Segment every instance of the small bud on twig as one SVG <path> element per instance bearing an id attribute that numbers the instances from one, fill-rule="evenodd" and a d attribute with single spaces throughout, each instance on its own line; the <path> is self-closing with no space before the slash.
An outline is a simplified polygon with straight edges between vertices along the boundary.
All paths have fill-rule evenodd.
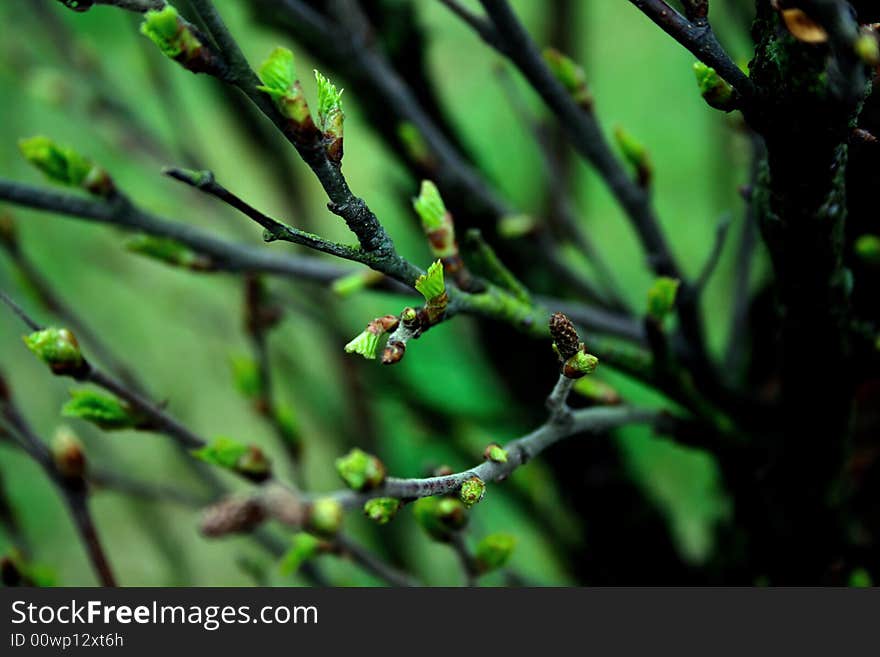
<path id="1" fill-rule="evenodd" d="M 314 531 L 322 535 L 331 536 L 337 533 L 342 525 L 344 516 L 342 505 L 336 500 L 332 498 L 321 498 L 314 501 L 307 511 L 307 526 Z"/>
<path id="2" fill-rule="evenodd" d="M 582 67 L 555 48 L 548 48 L 543 51 L 544 59 L 556 79 L 565 87 L 576 103 L 589 112 L 593 107 L 593 97 L 587 84 L 586 75 Z"/>
<path id="3" fill-rule="evenodd" d="M 384 482 L 386 471 L 384 464 L 376 457 L 358 448 L 354 448 L 346 455 L 337 459 L 335 463 L 338 474 L 349 487 L 356 491 L 367 491 L 378 487 Z"/>
<path id="4" fill-rule="evenodd" d="M 59 145 L 46 136 L 35 136 L 19 140 L 19 149 L 25 159 L 39 169 L 51 180 L 69 186 L 80 187 L 94 195 L 107 198 L 115 194 L 116 190 L 113 180 L 105 170 L 70 147 Z"/>
<path id="5" fill-rule="evenodd" d="M 569 379 L 578 379 L 594 372 L 598 364 L 598 358 L 595 356 L 586 352 L 585 346 L 582 343 L 579 350 L 563 364 L 562 374 Z"/>
<path id="6" fill-rule="evenodd" d="M 856 255 L 865 263 L 875 267 L 880 266 L 880 237 L 873 235 L 862 235 L 855 241 L 854 248 Z"/>
<path id="7" fill-rule="evenodd" d="M 50 449 L 55 467 L 63 477 L 73 480 L 81 480 L 86 470 L 86 461 L 83 444 L 72 430 L 63 426 L 56 431 L 51 442 Z"/>
<path id="8" fill-rule="evenodd" d="M 422 527 L 434 540 L 443 541 L 449 541 L 455 531 L 459 531 L 467 524 L 468 516 L 466 508 L 460 500 L 452 497 L 425 497 L 417 500 L 413 505 L 413 513 L 416 520 Z"/>
<path id="9" fill-rule="evenodd" d="M 317 135 L 317 129 L 312 118 L 303 90 L 296 74 L 294 52 L 282 47 L 276 47 L 259 68 L 259 76 L 263 83 L 258 89 L 269 95 L 285 118 L 289 119 L 294 134 L 301 140 L 307 140 Z"/>
<path id="10" fill-rule="evenodd" d="M 705 101 L 712 107 L 727 112 L 732 111 L 736 106 L 733 87 L 719 76 L 714 69 L 698 61 L 693 64 L 693 68 L 700 92 Z"/>
<path id="11" fill-rule="evenodd" d="M 617 126 L 614 131 L 615 140 L 624 158 L 636 172 L 639 185 L 644 188 L 650 187 L 653 177 L 653 167 L 650 161 L 649 153 L 643 144 L 636 139 L 633 135 L 624 130 L 622 126 Z"/>
<path id="12" fill-rule="evenodd" d="M 401 506 L 400 500 L 394 498 L 384 497 L 379 498 L 374 498 L 367 501 L 364 506 L 364 511 L 365 515 L 378 524 L 383 525 L 389 523 L 397 513 Z"/>
<path id="13" fill-rule="evenodd" d="M 131 410 L 126 404 L 115 397 L 89 390 L 70 390 L 71 399 L 62 408 L 62 416 L 81 419 L 92 423 L 104 430 L 117 430 L 133 428 L 146 428 L 144 421 Z"/>
<path id="14" fill-rule="evenodd" d="M 218 56 L 202 43 L 196 29 L 181 17 L 173 6 L 167 5 L 164 9 L 147 11 L 140 28 L 141 33 L 153 41 L 163 54 L 179 63 L 185 68 L 195 73 L 208 72 L 219 74 L 224 68 Z"/>
<path id="15" fill-rule="evenodd" d="M 495 570 L 504 566 L 510 558 L 514 550 L 516 544 L 516 540 L 512 535 L 504 533 L 496 533 L 485 536 L 478 544 L 474 553 L 474 557 L 480 573 L 486 573 Z"/>
<path id="16" fill-rule="evenodd" d="M 647 312 L 650 317 L 659 322 L 662 322 L 674 308 L 680 281 L 667 277 L 658 277 L 654 282 L 648 292 L 648 299 Z"/>
<path id="17" fill-rule="evenodd" d="M 483 498 L 487 487 L 481 478 L 474 476 L 465 481 L 462 485 L 459 493 L 461 501 L 469 508 L 480 502 Z"/>
<path id="18" fill-rule="evenodd" d="M 50 327 L 30 334 L 23 337 L 25 344 L 38 358 L 47 363 L 54 374 L 79 378 L 83 378 L 88 371 L 89 367 L 82 354 L 78 343 L 73 333 L 66 329 Z"/>
<path id="19" fill-rule="evenodd" d="M 226 437 L 216 437 L 208 445 L 192 451 L 194 456 L 208 463 L 231 470 L 253 481 L 258 482 L 264 481 L 271 476 L 271 462 L 261 449 L 253 445 L 246 445 Z"/>
<path id="20" fill-rule="evenodd" d="M 508 453 L 498 443 L 491 443 L 484 449 L 484 459 L 499 463 L 506 463 L 508 460 Z"/>

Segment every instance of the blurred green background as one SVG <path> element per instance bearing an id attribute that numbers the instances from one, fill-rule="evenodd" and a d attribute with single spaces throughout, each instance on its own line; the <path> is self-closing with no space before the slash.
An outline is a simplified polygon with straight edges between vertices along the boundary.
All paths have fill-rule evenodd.
<path id="1" fill-rule="evenodd" d="M 5 0 L 0 6 L 0 177 L 48 185 L 18 154 L 17 139 L 41 133 L 72 146 L 103 164 L 138 203 L 160 215 L 260 245 L 260 230 L 221 205 L 160 175 L 162 164 L 181 164 L 188 153 L 241 196 L 266 212 L 340 241 L 350 240 L 341 221 L 326 210 L 324 195 L 305 165 L 292 157 L 288 174 L 306 216 L 293 216 L 272 181 L 268 158 L 248 143 L 213 80 L 193 75 L 166 60 L 138 33 L 136 16 L 105 6 L 77 15 L 53 1 Z M 339 488 L 331 460 L 365 439 L 345 378 L 357 379 L 365 389 L 365 407 L 375 423 L 373 449 L 396 475 L 416 477 L 440 462 L 458 469 L 474 463 L 486 442 L 508 440 L 530 429 L 481 351 L 472 319 L 457 317 L 415 343 L 401 365 L 389 369 L 341 354 L 343 344 L 372 317 L 400 310 L 401 299 L 374 292 L 341 301 L 307 284 L 273 279 L 269 284 L 289 311 L 270 339 L 278 396 L 294 407 L 306 450 L 306 481 L 315 491 Z M 284 462 L 270 431 L 233 387 L 229 359 L 249 352 L 242 326 L 242 283 L 231 276 L 189 274 L 128 253 L 122 247 L 125 236 L 112 228 L 8 207 L 18 221 L 23 247 L 65 299 L 139 372 L 157 398 L 169 400 L 169 410 L 204 436 L 227 435 L 260 444 Z M 696 90 L 689 55 L 626 2 L 576 2 L 575 56 L 585 67 L 608 136 L 619 123 L 649 147 L 656 174 L 656 205 L 675 251 L 690 275 L 696 275 L 710 250 L 718 217 L 732 212 L 736 236 L 743 209 L 736 189 L 747 182 L 748 146 L 725 117 L 707 107 Z M 415 2 L 430 43 L 430 68 L 449 117 L 489 178 L 518 208 L 539 213 L 545 185 L 534 140 L 512 109 L 493 71 L 499 59 L 438 2 Z M 279 574 L 277 564 L 247 538 L 208 541 L 197 534 L 198 513 L 165 503 L 151 504 L 102 490 L 93 501 L 96 521 L 119 579 L 123 585 L 241 585 L 254 583 L 254 568 L 279 585 L 299 581 Z M 631 476 L 661 510 L 681 556 L 697 565 L 712 557 L 714 529 L 730 510 L 712 460 L 702 453 L 677 448 L 637 428 L 616 432 Z M 0 466 L 6 491 L 22 523 L 35 561 L 52 569 L 59 585 L 90 585 L 96 582 L 59 496 L 37 466 L 8 444 L 0 444 Z M 345 172 L 355 193 L 366 199 L 407 257 L 424 266 L 430 259 L 412 212 L 399 193 L 415 194 L 418 184 L 379 142 L 359 112 L 357 95 L 346 93 Z M 557 525 L 568 526 L 572 509 L 551 510 L 514 501 L 508 489 L 543 490 L 552 501 L 553 474 L 539 459 L 490 492 L 473 514 L 471 536 L 506 530 L 520 541 L 510 568 L 535 585 L 573 583 L 566 565 L 534 515 L 554 512 Z M 627 222 L 594 173 L 578 161 L 574 199 L 587 231 L 610 261 L 629 300 L 641 309 L 651 279 Z M 73 382 L 52 378 L 21 344 L 22 325 L 6 312 L 0 315 L 0 361 L 31 424 L 47 439 L 64 422 L 58 412 Z M 90 459 L 144 480 L 196 487 L 167 438 L 135 432 L 103 434 L 80 422 L 67 422 L 87 444 Z M 406 510 L 388 529 L 373 530 L 353 512 L 347 522 L 351 533 L 380 553 L 393 541 L 393 558 L 429 584 L 458 584 L 462 577 L 453 551 L 425 539 Z M 713 351 L 720 353 L 727 337 L 733 239 L 705 295 L 705 315 Z M 280 40 L 251 20 L 245 2 L 215 2 L 253 64 L 260 61 Z M 154 155 L 132 142 L 131 125 L 94 109 L 97 87 L 122 101 L 164 149 Z M 546 43 L 547 2 L 513 2 L 539 44 Z M 750 55 L 746 37 L 719 6 L 715 22 L 732 54 L 744 60 Z M 42 320 L 50 319 L 23 287 L 6 259 L 0 259 L 0 283 Z M 347 563 L 326 557 L 320 564 L 338 584 L 361 585 L 377 582 Z M 600 375 L 636 402 L 657 405 L 660 399 L 605 369 Z M 539 99 L 515 78 L 535 116 L 546 116 Z M 297 52 L 301 73 L 316 66 L 296 43 L 283 42 Z M 50 30 L 36 6 L 50 13 L 59 24 Z M 337 334 L 331 335 L 316 315 L 332 318 Z M 9 549 L 10 537 L 0 528 L 0 553 Z M 314 81 L 303 75 L 307 95 L 314 97 Z M 548 360 L 533 367 L 554 367 L 548 348 Z M 548 391 L 535 390 L 537 406 Z M 156 78 L 169 86 L 159 94 Z M 277 242 L 266 249 L 290 248 Z"/>

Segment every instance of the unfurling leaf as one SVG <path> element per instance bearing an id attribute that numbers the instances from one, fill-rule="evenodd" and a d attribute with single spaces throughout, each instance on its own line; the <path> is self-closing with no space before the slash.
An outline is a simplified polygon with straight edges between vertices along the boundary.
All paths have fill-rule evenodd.
<path id="1" fill-rule="evenodd" d="M 438 259 L 428 268 L 427 272 L 419 277 L 414 284 L 417 291 L 422 294 L 426 301 L 430 302 L 438 298 L 445 293 L 445 286 L 443 265 Z"/>
<path id="2" fill-rule="evenodd" d="M 116 430 L 136 428 L 142 425 L 142 419 L 123 402 L 116 397 L 88 390 L 70 390 L 71 398 L 62 408 L 62 415 L 69 417 L 81 419 L 92 423 L 105 430 Z"/>
<path id="3" fill-rule="evenodd" d="M 179 15 L 176 9 L 172 5 L 168 5 L 160 10 L 151 10 L 145 13 L 140 29 L 141 33 L 150 39 L 160 50 L 163 54 L 172 59 L 183 61 L 189 60 L 197 54 L 202 45 L 189 26 Z"/>

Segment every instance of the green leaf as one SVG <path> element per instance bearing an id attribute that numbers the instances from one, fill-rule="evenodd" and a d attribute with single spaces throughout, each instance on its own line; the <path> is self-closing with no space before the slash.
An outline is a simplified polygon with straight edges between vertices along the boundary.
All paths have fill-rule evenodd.
<path id="1" fill-rule="evenodd" d="M 375 359 L 377 355 L 380 341 L 380 336 L 368 328 L 362 332 L 346 344 L 344 348 L 346 353 L 356 353 L 361 355 L 367 359 Z"/>
<path id="2" fill-rule="evenodd" d="M 337 459 L 335 463 L 338 474 L 351 489 L 358 491 L 363 491 L 373 489 L 379 486 L 384 482 L 386 471 L 384 464 L 376 457 L 358 448 L 354 448 L 346 455 Z"/>
<path id="3" fill-rule="evenodd" d="M 622 126 L 617 126 L 614 131 L 615 142 L 626 160 L 635 170 L 643 170 L 650 169 L 650 160 L 648 152 L 644 145 L 631 134 L 626 131 Z"/>
<path id="4" fill-rule="evenodd" d="M 440 296 L 445 292 L 444 272 L 442 262 L 438 260 L 431 264 L 426 273 L 420 276 L 415 282 L 415 287 L 429 303 Z"/>
<path id="5" fill-rule="evenodd" d="M 118 430 L 138 427 L 142 421 L 125 403 L 113 396 L 84 389 L 70 390 L 71 398 L 62 408 L 62 415 L 66 417 L 78 418 L 92 423 L 105 430 Z"/>
<path id="6" fill-rule="evenodd" d="M 516 544 L 516 540 L 512 535 L 504 533 L 495 533 L 486 536 L 480 541 L 475 550 L 474 556 L 482 572 L 487 572 L 498 569 L 506 564 L 513 552 Z"/>
<path id="7" fill-rule="evenodd" d="M 305 532 L 299 532 L 292 537 L 291 546 L 281 559 L 279 566 L 281 573 L 288 576 L 296 573 L 302 564 L 312 559 L 326 549 L 326 543 L 320 539 L 312 535 Z"/>
<path id="8" fill-rule="evenodd" d="M 506 450 L 496 443 L 492 443 L 485 449 L 485 457 L 489 460 L 499 463 L 506 463 L 508 460 L 508 454 Z"/>

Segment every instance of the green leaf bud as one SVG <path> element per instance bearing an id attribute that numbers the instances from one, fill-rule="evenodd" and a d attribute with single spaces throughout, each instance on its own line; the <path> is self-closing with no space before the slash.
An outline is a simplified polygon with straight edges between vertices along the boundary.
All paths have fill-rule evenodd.
<path id="1" fill-rule="evenodd" d="M 680 284 L 680 280 L 667 277 L 658 277 L 654 282 L 648 292 L 647 311 L 649 317 L 661 322 L 670 314 L 675 305 L 677 294 Z"/>
<path id="2" fill-rule="evenodd" d="M 428 180 L 423 180 L 421 184 L 420 192 L 419 196 L 413 199 L 413 206 L 416 212 L 421 219 L 423 228 L 427 232 L 440 228 L 444 225 L 446 217 L 448 213 L 438 189 L 432 181 Z"/>
<path id="3" fill-rule="evenodd" d="M 258 364 L 254 359 L 246 356 L 239 356 L 237 357 L 231 357 L 230 362 L 234 385 L 238 392 L 247 399 L 253 400 L 259 397 L 262 392 L 262 384 Z"/>
<path id="4" fill-rule="evenodd" d="M 484 459 L 499 463 L 507 463 L 508 459 L 508 453 L 498 443 L 491 443 L 484 449 Z"/>
<path id="5" fill-rule="evenodd" d="M 343 508 L 340 502 L 332 498 L 321 498 L 314 501 L 310 507 L 308 514 L 308 519 L 307 523 L 309 528 L 321 535 L 331 536 L 337 533 L 342 526 L 343 518 Z"/>
<path id="6" fill-rule="evenodd" d="M 384 482 L 386 474 L 385 466 L 378 458 L 358 448 L 354 448 L 346 455 L 337 459 L 335 463 L 338 474 L 349 487 L 356 491 L 365 491 L 377 488 Z"/>
<path id="7" fill-rule="evenodd" d="M 584 69 L 578 64 L 555 48 L 548 48 L 543 51 L 544 59 L 553 75 L 565 88 L 577 103 L 586 109 L 591 109 L 593 105 L 593 98 L 588 86 Z"/>
<path id="8" fill-rule="evenodd" d="M 281 559 L 279 566 L 281 574 L 289 576 L 295 574 L 303 564 L 317 556 L 323 552 L 327 551 L 329 547 L 327 543 L 319 538 L 305 532 L 299 532 L 292 537 L 291 546 Z"/>
<path id="9" fill-rule="evenodd" d="M 420 525 L 435 541 L 448 541 L 455 532 L 461 529 L 467 524 L 468 516 L 466 508 L 460 500 L 450 497 L 425 497 L 417 500 L 413 505 L 413 513 L 416 520 Z"/>
<path id="10" fill-rule="evenodd" d="M 82 188 L 94 195 L 104 197 L 111 196 L 115 191 L 115 185 L 105 170 L 70 147 L 59 145 L 46 136 L 35 136 L 30 138 L 21 139 L 18 143 L 20 151 L 27 161 L 44 173 L 50 180 L 69 186 Z"/>
<path id="11" fill-rule="evenodd" d="M 53 373 L 80 378 L 87 372 L 88 368 L 74 334 L 67 329 L 52 327 L 37 331 L 23 337 L 26 346 L 41 360 L 48 364 Z"/>
<path id="12" fill-rule="evenodd" d="M 637 173 L 639 184 L 645 188 L 649 185 L 653 176 L 653 168 L 650 161 L 649 153 L 643 144 L 621 126 L 616 126 L 614 133 L 615 141 L 624 158 L 627 162 Z"/>
<path id="13" fill-rule="evenodd" d="M 578 352 L 564 362 L 562 373 L 565 377 L 572 379 L 578 379 L 594 372 L 598 364 L 598 358 L 595 356 L 586 352 L 585 348 L 582 347 Z"/>
<path id="14" fill-rule="evenodd" d="M 374 498 L 367 501 L 364 506 L 364 511 L 365 515 L 378 524 L 383 525 L 389 523 L 397 513 L 401 506 L 400 500 L 394 498 L 384 497 Z"/>
<path id="15" fill-rule="evenodd" d="M 270 95 L 281 113 L 287 118 L 298 124 L 304 124 L 312 122 L 309 108 L 303 91 L 297 78 L 294 53 L 288 49 L 277 46 L 259 68 L 259 76 L 263 83 L 258 89 Z"/>
<path id="16" fill-rule="evenodd" d="M 478 544 L 473 555 L 481 573 L 489 572 L 502 567 L 508 562 L 514 550 L 516 544 L 516 540 L 512 535 L 504 533 L 494 533 L 484 537 Z"/>
<path id="17" fill-rule="evenodd" d="M 405 121 L 398 124 L 397 129 L 397 135 L 407 154 L 410 159 L 424 167 L 433 167 L 435 163 L 435 159 L 429 147 L 422 134 L 414 124 L 408 121 Z"/>
<path id="18" fill-rule="evenodd" d="M 144 19 L 140 27 L 140 32 L 152 41 L 164 55 L 185 64 L 198 56 L 202 46 L 189 24 L 180 17 L 176 9 L 172 5 L 168 5 L 160 10 L 150 10 L 144 14 Z"/>
<path id="19" fill-rule="evenodd" d="M 70 390 L 71 398 L 62 408 L 62 416 L 81 419 L 92 423 L 104 430 L 118 430 L 142 427 L 144 423 L 142 419 L 123 402 L 115 397 L 85 389 Z"/>
<path id="20" fill-rule="evenodd" d="M 265 481 L 271 474 L 271 463 L 262 450 L 255 446 L 242 444 L 233 439 L 221 436 L 213 439 L 210 443 L 192 452 L 194 456 L 208 463 L 236 472 L 253 481 Z"/>
<path id="21" fill-rule="evenodd" d="M 713 108 L 728 112 L 735 108 L 733 87 L 719 76 L 714 69 L 698 61 L 692 65 L 700 92 L 705 101 Z"/>
<path id="22" fill-rule="evenodd" d="M 481 478 L 474 476 L 464 481 L 461 487 L 459 495 L 462 502 L 469 508 L 480 502 L 483 498 L 487 487 Z"/>
<path id="23" fill-rule="evenodd" d="M 212 264 L 209 258 L 194 251 L 185 245 L 175 240 L 147 235 L 136 235 L 126 241 L 124 245 L 127 250 L 133 253 L 139 254 L 170 265 L 198 271 L 206 271 L 212 269 Z"/>

